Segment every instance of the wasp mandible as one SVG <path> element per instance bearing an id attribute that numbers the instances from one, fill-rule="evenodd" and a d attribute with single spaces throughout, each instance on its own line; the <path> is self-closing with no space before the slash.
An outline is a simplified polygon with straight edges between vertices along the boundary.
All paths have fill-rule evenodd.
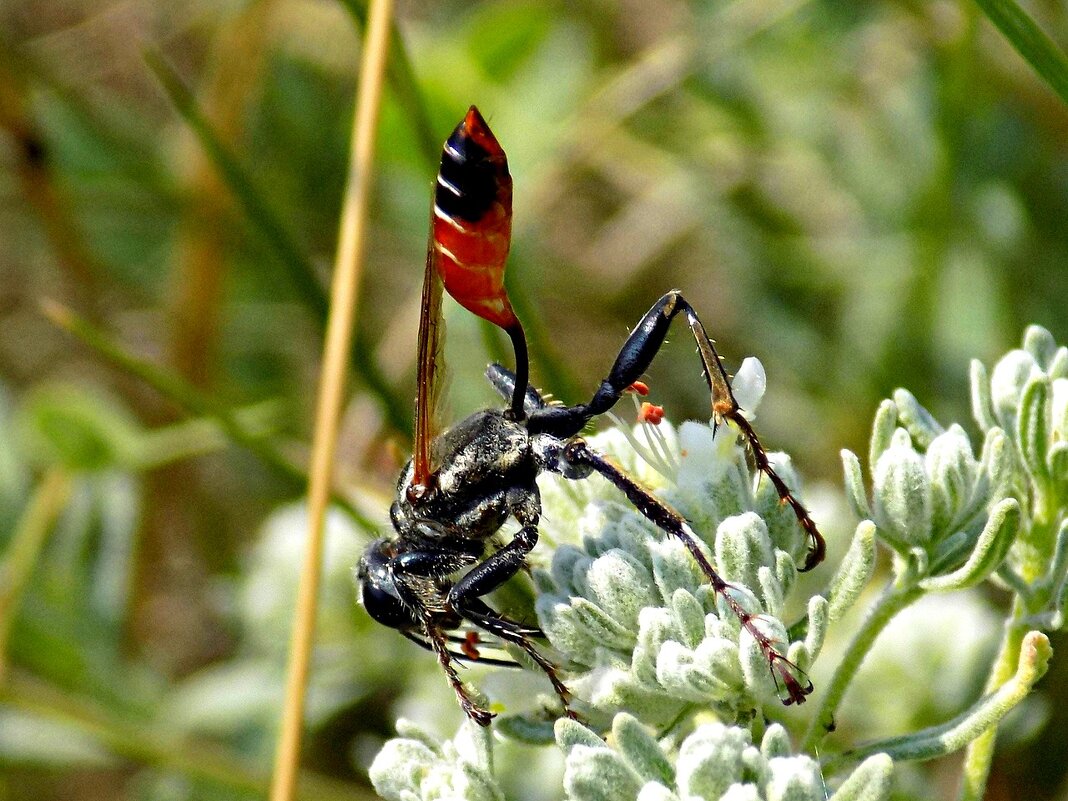
<path id="1" fill-rule="evenodd" d="M 824 558 L 824 541 L 805 508 L 777 474 L 748 420 L 742 415 L 721 360 L 698 315 L 678 290 L 669 291 L 656 301 L 631 332 L 609 372 L 588 402 L 571 406 L 551 404 L 530 384 L 526 336 L 504 289 L 504 270 L 511 236 L 512 184 L 505 153 L 474 105 L 445 142 L 435 188 L 421 304 L 418 349 L 418 384 L 413 456 L 400 475 L 390 515 L 394 535 L 371 543 L 358 564 L 357 582 L 364 607 L 373 618 L 435 653 L 465 713 L 483 727 L 494 716 L 473 701 L 455 669 L 455 660 L 477 659 L 494 665 L 513 663 L 479 656 L 470 639 L 455 632 L 466 627 L 481 630 L 522 650 L 547 675 L 568 716 L 573 716 L 569 692 L 553 665 L 530 640 L 543 635 L 537 628 L 499 613 L 482 600 L 521 570 L 537 541 L 541 507 L 536 477 L 546 471 L 577 481 L 598 473 L 616 486 L 641 514 L 685 545 L 714 589 L 761 648 L 776 679 L 787 689 L 784 703 L 802 703 L 813 688 L 739 604 L 707 558 L 684 518 L 586 443 L 579 434 L 592 419 L 610 410 L 649 367 L 676 316 L 682 316 L 694 337 L 709 390 L 714 424 L 731 423 L 744 435 L 757 469 L 771 481 L 783 502 L 790 505 L 811 542 L 803 571 L 814 567 Z M 480 410 L 438 435 L 434 415 L 440 384 L 443 289 L 464 307 L 506 331 L 516 356 L 514 372 L 494 363 L 487 370 L 487 378 L 508 403 L 505 408 Z M 498 545 L 494 538 L 509 517 L 521 526 L 506 545 Z"/>

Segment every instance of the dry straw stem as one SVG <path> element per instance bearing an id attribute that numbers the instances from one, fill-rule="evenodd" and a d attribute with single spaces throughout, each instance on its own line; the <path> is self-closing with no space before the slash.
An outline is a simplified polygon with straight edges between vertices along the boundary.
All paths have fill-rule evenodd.
<path id="1" fill-rule="evenodd" d="M 358 281 L 366 234 L 370 177 L 391 26 L 392 0 L 374 0 L 371 5 L 363 54 L 352 138 L 353 142 L 345 197 L 342 211 L 314 432 L 309 494 L 308 542 L 300 583 L 291 644 L 287 683 L 271 793 L 271 801 L 290 801 L 295 795 L 307 679 L 316 619 L 316 609 L 322 557 L 323 523 L 331 487 L 337 435 L 356 306 Z"/>

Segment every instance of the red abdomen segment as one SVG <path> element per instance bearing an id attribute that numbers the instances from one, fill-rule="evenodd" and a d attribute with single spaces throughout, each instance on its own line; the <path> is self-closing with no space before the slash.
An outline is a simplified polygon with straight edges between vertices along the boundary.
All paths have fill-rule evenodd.
<path id="1" fill-rule="evenodd" d="M 512 204 L 512 181 L 508 171 L 506 155 L 476 107 L 472 106 L 444 145 L 434 198 L 433 233 L 436 267 L 447 291 L 458 303 L 479 316 L 505 329 L 514 328 L 518 323 L 507 297 L 504 285 L 504 268 L 510 244 Z"/>

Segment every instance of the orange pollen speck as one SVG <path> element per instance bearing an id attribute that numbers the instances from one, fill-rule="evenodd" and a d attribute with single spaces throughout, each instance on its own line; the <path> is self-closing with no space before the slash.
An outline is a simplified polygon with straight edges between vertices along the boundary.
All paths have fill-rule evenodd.
<path id="1" fill-rule="evenodd" d="M 634 381 L 627 389 L 628 391 L 632 391 L 643 397 L 647 396 L 649 393 L 649 387 L 645 382 L 639 381 Z"/>
<path id="2" fill-rule="evenodd" d="M 477 648 L 479 641 L 479 637 L 478 633 L 473 631 L 467 633 L 464 641 L 461 646 L 461 649 L 466 656 L 472 660 L 476 660 L 480 658 L 480 654 Z"/>
<path id="3" fill-rule="evenodd" d="M 655 425 L 659 424 L 663 419 L 664 415 L 664 411 L 663 407 L 647 402 L 642 402 L 638 416 L 639 422 L 649 423 Z"/>

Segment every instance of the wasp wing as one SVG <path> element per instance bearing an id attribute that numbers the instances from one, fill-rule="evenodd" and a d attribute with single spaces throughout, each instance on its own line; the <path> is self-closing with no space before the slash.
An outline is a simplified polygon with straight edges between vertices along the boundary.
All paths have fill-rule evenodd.
<path id="1" fill-rule="evenodd" d="M 443 372 L 444 319 L 442 313 L 443 284 L 437 264 L 438 251 L 435 245 L 433 215 L 432 211 L 431 222 L 422 292 L 419 330 L 418 369 L 413 467 L 414 471 L 410 487 L 428 488 L 432 471 L 431 462 L 431 444 L 436 434 L 436 416 L 442 383 L 439 373 Z"/>

